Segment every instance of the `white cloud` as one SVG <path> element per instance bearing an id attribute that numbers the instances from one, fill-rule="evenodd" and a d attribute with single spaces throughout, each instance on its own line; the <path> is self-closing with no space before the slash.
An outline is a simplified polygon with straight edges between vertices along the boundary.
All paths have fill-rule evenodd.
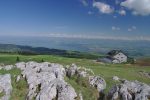
<path id="1" fill-rule="evenodd" d="M 101 14 L 102 13 L 109 14 L 114 12 L 114 10 L 110 5 L 100 2 L 93 2 L 93 7 L 97 8 Z"/>
<path id="2" fill-rule="evenodd" d="M 84 6 L 88 6 L 88 4 L 86 0 L 80 0 L 80 1 Z"/>
<path id="3" fill-rule="evenodd" d="M 119 31 L 121 29 L 118 27 L 112 26 L 112 30 L 115 31 Z"/>
<path id="4" fill-rule="evenodd" d="M 118 17 L 114 15 L 113 18 L 117 19 L 116 18 Z"/>
<path id="5" fill-rule="evenodd" d="M 130 32 L 137 29 L 137 27 L 135 26 L 130 27 L 132 28 L 128 28 L 129 33 Z"/>
<path id="6" fill-rule="evenodd" d="M 136 30 L 138 28 L 136 26 L 132 26 L 132 29 Z"/>
<path id="7" fill-rule="evenodd" d="M 131 32 L 133 30 L 130 28 L 128 28 L 128 31 Z"/>
<path id="8" fill-rule="evenodd" d="M 120 10 L 118 13 L 123 16 L 127 15 L 126 14 L 126 11 L 124 10 Z"/>
<path id="9" fill-rule="evenodd" d="M 123 6 L 131 10 L 132 10 L 132 14 L 137 15 L 144 15 L 142 16 L 150 15 L 150 0 L 127 0 L 123 2 L 122 1 L 121 6 Z"/>
<path id="10" fill-rule="evenodd" d="M 88 14 L 91 15 L 94 13 L 92 11 L 88 11 Z"/>
<path id="11" fill-rule="evenodd" d="M 116 5 L 120 3 L 120 1 L 119 0 L 115 0 L 115 3 Z"/>

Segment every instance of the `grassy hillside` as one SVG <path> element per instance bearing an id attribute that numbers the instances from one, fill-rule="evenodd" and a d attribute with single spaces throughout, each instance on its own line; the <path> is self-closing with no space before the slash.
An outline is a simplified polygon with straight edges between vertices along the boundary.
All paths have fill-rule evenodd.
<path id="1" fill-rule="evenodd" d="M 70 58 L 58 56 L 48 55 L 27 55 L 9 54 L 0 54 L 0 63 L 9 64 L 15 64 L 16 62 L 17 56 L 20 59 L 18 60 L 27 62 L 28 61 L 35 61 L 39 62 L 46 61 L 54 63 L 59 63 L 64 65 L 68 65 L 74 63 L 75 63 L 79 66 L 80 66 L 92 69 L 96 75 L 100 75 L 101 76 L 106 80 L 107 84 L 107 88 L 105 92 L 107 92 L 115 83 L 112 79 L 113 76 L 117 76 L 128 80 L 137 80 L 145 83 L 150 84 L 150 79 L 139 74 L 139 71 L 143 71 L 150 72 L 150 66 L 145 67 L 141 67 L 136 65 L 122 64 L 103 64 L 96 62 L 93 60 L 88 59 Z M 27 91 L 27 85 L 25 81 L 26 80 L 20 80 L 22 81 L 18 84 L 15 83 L 15 77 L 12 77 L 14 90 L 13 89 L 12 100 L 25 100 L 22 98 L 24 98 Z M 82 92 L 83 96 L 85 99 L 86 100 L 90 100 L 91 97 L 94 93 L 96 96 L 95 92 L 92 91 L 95 91 L 90 89 L 92 88 L 86 88 L 76 83 L 76 78 L 74 78 L 70 80 L 66 78 L 66 82 L 67 81 L 75 88 L 78 93 L 81 92 Z M 16 69 L 14 69 L 10 71 L 0 71 L 1 74 L 7 73 L 11 73 L 13 75 L 17 75 L 21 72 Z M 19 92 L 20 88 L 22 91 L 23 92 Z M 18 92 L 20 93 L 18 95 Z M 94 100 L 93 98 L 92 100 Z M 15 96 L 16 95 L 18 96 Z"/>
<path id="2" fill-rule="evenodd" d="M 96 59 L 100 57 L 105 56 L 103 55 L 98 54 L 90 53 L 75 51 L 64 50 L 56 49 L 51 49 L 43 47 L 37 47 L 25 46 L 10 44 L 0 44 L 0 53 L 7 53 L 12 54 L 16 53 L 14 54 L 29 55 L 40 55 L 38 54 L 43 55 L 57 55 L 65 57 L 76 58 L 83 58 L 92 59 Z"/>

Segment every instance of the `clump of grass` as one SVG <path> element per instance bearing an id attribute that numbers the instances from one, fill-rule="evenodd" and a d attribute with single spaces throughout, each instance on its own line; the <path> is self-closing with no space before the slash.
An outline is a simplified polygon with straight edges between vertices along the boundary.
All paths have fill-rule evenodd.
<path id="1" fill-rule="evenodd" d="M 12 82 L 13 90 L 11 96 L 11 100 L 25 100 L 28 90 L 28 86 L 26 80 L 24 79 L 22 79 L 16 83 L 16 78 L 13 78 Z"/>
<path id="2" fill-rule="evenodd" d="M 5 92 L 3 91 L 1 92 L 0 93 L 0 98 L 4 96 L 5 94 Z"/>

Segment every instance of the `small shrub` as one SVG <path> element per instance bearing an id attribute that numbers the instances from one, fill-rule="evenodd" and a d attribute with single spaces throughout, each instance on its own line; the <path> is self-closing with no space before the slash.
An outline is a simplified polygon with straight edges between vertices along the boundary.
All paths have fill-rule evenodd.
<path id="1" fill-rule="evenodd" d="M 42 59 L 41 62 L 44 62 L 44 59 Z"/>
<path id="2" fill-rule="evenodd" d="M 20 60 L 20 59 L 17 55 L 16 62 L 19 62 Z"/>

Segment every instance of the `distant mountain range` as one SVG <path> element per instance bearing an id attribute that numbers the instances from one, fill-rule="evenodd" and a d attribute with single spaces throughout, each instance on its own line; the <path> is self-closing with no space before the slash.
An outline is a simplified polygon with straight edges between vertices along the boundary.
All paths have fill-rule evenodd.
<path id="1" fill-rule="evenodd" d="M 96 58 L 103 56 L 99 54 L 89 53 L 82 52 L 76 51 L 65 50 L 55 49 L 51 49 L 43 47 L 38 47 L 26 46 L 11 44 L 0 44 L 0 53 L 11 53 L 9 54 L 14 53 L 26 55 L 55 55 L 67 57 L 77 58 L 81 58 L 94 59 L 98 59 Z"/>

